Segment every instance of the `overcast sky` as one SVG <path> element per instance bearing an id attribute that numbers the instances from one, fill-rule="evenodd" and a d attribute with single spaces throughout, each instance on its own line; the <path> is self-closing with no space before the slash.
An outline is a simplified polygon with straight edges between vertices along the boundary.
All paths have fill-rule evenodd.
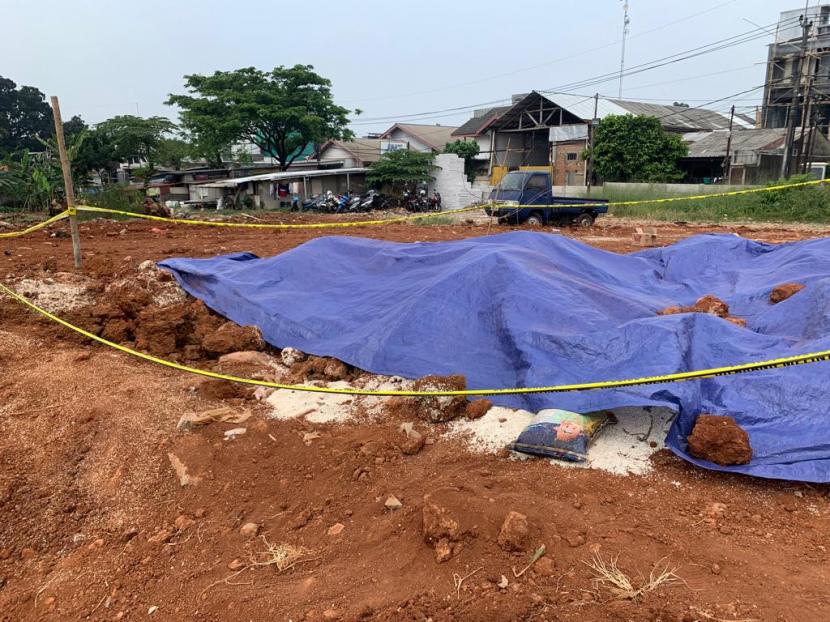
<path id="1" fill-rule="evenodd" d="M 474 106 L 533 89 L 550 89 L 618 70 L 623 13 L 621 0 L 365 0 L 264 1 L 155 0 L 127 3 L 98 0 L 0 0 L 4 36 L 0 37 L 0 75 L 60 97 L 64 119 L 78 113 L 91 124 L 119 114 L 164 115 L 176 119 L 176 110 L 162 104 L 170 92 L 183 92 L 183 75 L 253 66 L 266 70 L 278 65 L 309 64 L 332 81 L 336 102 L 346 107 L 365 111 L 353 128 L 359 135 L 388 128 L 388 117 L 466 107 L 460 111 L 425 117 L 417 122 L 461 125 Z M 803 0 L 630 0 L 630 31 L 626 52 L 627 68 L 756 29 L 776 23 L 780 11 L 804 7 Z M 623 97 L 668 103 L 677 100 L 696 105 L 763 84 L 767 45 L 771 36 L 625 78 Z M 617 97 L 618 83 L 612 80 L 573 92 Z M 760 101 L 760 91 L 735 97 L 737 105 L 749 106 Z M 732 100 L 710 106 L 726 110 Z"/>

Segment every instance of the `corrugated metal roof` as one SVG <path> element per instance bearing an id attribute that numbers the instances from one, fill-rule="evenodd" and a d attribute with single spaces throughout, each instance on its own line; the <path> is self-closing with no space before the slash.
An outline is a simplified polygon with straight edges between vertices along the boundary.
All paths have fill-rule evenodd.
<path id="1" fill-rule="evenodd" d="M 748 129 L 733 131 L 730 150 L 734 154 L 741 152 L 782 152 L 786 128 L 776 128 L 774 129 Z M 707 158 L 726 157 L 726 147 L 729 135 L 729 131 L 716 131 L 690 143 L 688 157 Z"/>
<path id="2" fill-rule="evenodd" d="M 221 188 L 232 187 L 249 182 L 259 182 L 282 181 L 293 179 L 298 179 L 336 175 L 357 174 L 368 172 L 368 168 L 341 168 L 335 169 L 279 172 L 252 176 L 236 178 L 215 182 L 204 183 L 198 185 L 202 187 Z"/>
<path id="3" fill-rule="evenodd" d="M 664 127 L 673 129 L 706 130 L 728 129 L 730 115 L 703 108 L 691 108 L 625 100 L 608 99 L 600 98 L 597 102 L 597 118 L 601 119 L 611 115 L 623 115 L 628 114 L 657 117 Z M 546 98 L 587 122 L 594 117 L 594 99 L 583 95 L 563 94 L 551 94 Z M 750 129 L 755 126 L 752 121 L 741 115 L 735 115 L 733 127 Z"/>

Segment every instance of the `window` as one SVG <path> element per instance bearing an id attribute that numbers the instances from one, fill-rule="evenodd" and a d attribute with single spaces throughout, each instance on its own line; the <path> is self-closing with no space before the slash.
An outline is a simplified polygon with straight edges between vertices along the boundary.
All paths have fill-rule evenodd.
<path id="1" fill-rule="evenodd" d="M 576 161 L 577 159 L 577 155 L 579 155 L 575 152 L 570 152 L 566 154 L 566 160 L 569 161 Z"/>
<path id="2" fill-rule="evenodd" d="M 548 190 L 547 185 L 547 180 L 546 176 L 542 175 L 534 175 L 530 177 L 530 178 L 526 186 L 526 190 Z"/>

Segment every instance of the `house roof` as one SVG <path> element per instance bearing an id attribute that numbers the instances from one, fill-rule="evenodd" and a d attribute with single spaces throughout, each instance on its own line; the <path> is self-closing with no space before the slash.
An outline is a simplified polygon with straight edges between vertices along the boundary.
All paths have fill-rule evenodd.
<path id="1" fill-rule="evenodd" d="M 455 126 L 450 126 L 396 123 L 390 128 L 382 134 L 381 138 L 387 138 L 397 129 L 433 149 L 440 151 L 444 149 L 445 145 L 449 142 L 454 142 L 452 135 L 459 128 Z"/>
<path id="2" fill-rule="evenodd" d="M 324 159 L 324 155 L 327 149 L 331 147 L 338 147 L 348 152 L 358 159 L 365 163 L 372 163 L 377 161 L 380 157 L 382 140 L 378 139 L 364 138 L 356 138 L 351 141 L 330 140 L 323 144 L 320 150 L 321 159 Z"/>
<path id="3" fill-rule="evenodd" d="M 321 177 L 338 175 L 367 173 L 368 168 L 337 168 L 337 169 L 276 172 L 272 173 L 243 177 L 229 179 L 220 181 L 199 184 L 200 186 L 205 187 L 219 188 L 232 187 L 249 182 L 258 182 L 285 181 L 294 179 L 299 180 L 306 178 Z"/>
<path id="4" fill-rule="evenodd" d="M 600 98 L 595 102 L 594 97 L 574 94 L 542 94 L 533 92 L 516 103 L 500 116 L 499 125 L 508 122 L 511 117 L 521 116 L 523 109 L 529 105 L 534 109 L 540 97 L 544 103 L 543 110 L 550 110 L 550 107 L 558 107 L 584 122 L 590 121 L 594 116 L 594 110 L 596 105 L 596 117 L 600 119 L 613 115 L 653 116 L 659 119 L 664 128 L 677 131 L 693 131 L 697 130 L 710 131 L 728 129 L 730 115 L 703 108 L 691 108 L 625 100 Z M 741 115 L 735 115 L 733 126 L 737 128 L 750 129 L 754 127 L 754 122 L 748 117 Z"/>
<path id="5" fill-rule="evenodd" d="M 769 129 L 753 129 L 733 131 L 730 147 L 731 153 L 735 154 L 739 152 L 782 152 L 786 132 L 786 128 L 773 128 Z M 688 144 L 689 152 L 687 157 L 698 158 L 720 158 L 726 156 L 726 148 L 729 137 L 729 131 L 713 131 L 701 137 L 690 136 L 693 140 Z"/>
<path id="6" fill-rule="evenodd" d="M 492 108 L 479 115 L 473 117 L 463 124 L 452 133 L 452 136 L 478 136 L 486 130 L 492 122 L 501 116 L 505 112 L 512 106 L 501 106 Z"/>

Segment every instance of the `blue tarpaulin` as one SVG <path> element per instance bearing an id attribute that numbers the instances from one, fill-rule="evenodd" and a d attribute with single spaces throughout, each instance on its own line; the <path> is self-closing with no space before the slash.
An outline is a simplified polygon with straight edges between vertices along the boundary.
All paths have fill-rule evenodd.
<path id="1" fill-rule="evenodd" d="M 700 235 L 667 247 L 626 255 L 601 250 L 562 236 L 528 232 L 511 233 L 439 243 L 399 243 L 351 237 L 322 237 L 269 259 L 245 252 L 206 259 L 171 259 L 161 262 L 188 292 L 238 324 L 258 326 L 269 343 L 280 348 L 290 346 L 317 355 L 333 356 L 369 372 L 415 377 L 464 373 L 469 388 L 523 387 L 631 378 L 730 365 L 830 349 L 830 238 L 772 246 L 731 235 Z M 679 412 L 666 440 L 673 452 L 703 467 L 764 477 L 820 482 L 830 482 L 830 363 L 818 363 L 696 381 L 584 392 L 495 397 L 494 403 L 533 411 L 554 407 L 582 413 L 625 406 L 668 406 Z M 722 467 L 688 456 L 685 441 L 699 413 L 730 415 L 748 432 L 755 457 L 749 465 Z M 696 313 L 660 316 L 655 312 L 671 305 L 688 305 L 708 293 L 729 303 L 732 315 L 747 319 L 747 329 L 715 316 Z M 771 287 L 788 282 L 804 283 L 807 288 L 775 306 L 768 302 Z"/>

